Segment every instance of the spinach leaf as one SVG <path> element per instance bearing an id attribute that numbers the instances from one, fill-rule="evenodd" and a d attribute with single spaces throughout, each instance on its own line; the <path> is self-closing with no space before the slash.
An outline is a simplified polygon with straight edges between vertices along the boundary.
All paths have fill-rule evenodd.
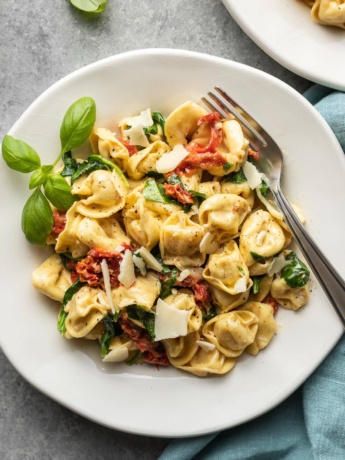
<path id="1" fill-rule="evenodd" d="M 74 102 L 68 109 L 63 119 L 60 131 L 60 138 L 62 150 L 60 155 L 69 151 L 79 146 L 89 138 L 95 122 L 96 116 L 96 106 L 94 100 L 89 97 L 83 97 Z"/>
<path id="2" fill-rule="evenodd" d="M 232 164 L 230 162 L 226 162 L 223 166 L 223 170 L 226 172 L 231 168 Z"/>
<path id="3" fill-rule="evenodd" d="M 32 244 L 40 246 L 44 246 L 46 241 L 47 236 L 51 233 L 53 226 L 53 215 L 52 210 L 47 200 L 39 188 L 37 188 L 28 199 L 23 209 L 21 222 L 22 228 L 27 240 Z"/>
<path id="4" fill-rule="evenodd" d="M 34 171 L 30 179 L 29 186 L 30 190 L 45 183 L 47 180 L 52 171 L 53 167 L 52 165 L 43 165 Z"/>
<path id="5" fill-rule="evenodd" d="M 260 288 L 260 284 L 262 280 L 264 277 L 264 275 L 259 275 L 257 276 L 253 276 L 252 278 L 253 284 L 251 290 L 253 294 L 257 294 L 259 292 Z"/>
<path id="6" fill-rule="evenodd" d="M 166 274 L 170 275 L 164 280 L 161 280 L 161 286 L 160 297 L 163 299 L 167 297 L 171 294 L 171 291 L 172 287 L 176 285 L 178 276 L 179 276 L 179 270 L 175 267 L 171 268 L 173 269 L 169 269 L 169 273 Z"/>
<path id="7" fill-rule="evenodd" d="M 217 312 L 214 306 L 212 306 L 208 311 L 206 315 L 203 316 L 203 321 L 207 322 L 208 321 L 216 316 L 217 316 Z"/>
<path id="8" fill-rule="evenodd" d="M 302 287 L 306 285 L 310 278 L 310 272 L 306 265 L 299 259 L 293 250 L 285 259 L 291 261 L 291 263 L 283 268 L 281 272 L 281 276 L 289 286 L 293 288 Z"/>
<path id="9" fill-rule="evenodd" d="M 148 179 L 145 183 L 142 193 L 142 194 L 146 200 L 151 201 L 159 202 L 165 204 L 178 204 L 180 205 L 177 201 L 173 200 L 169 197 L 166 194 L 163 186 L 155 181 L 154 179 Z"/>
<path id="10" fill-rule="evenodd" d="M 267 197 L 270 191 L 270 188 L 267 182 L 266 182 L 263 178 L 259 189 L 261 193 L 264 198 L 268 198 Z"/>
<path id="11" fill-rule="evenodd" d="M 255 262 L 259 262 L 264 260 L 268 258 L 269 257 L 262 256 L 254 252 L 250 251 L 250 253 Z"/>
<path id="12" fill-rule="evenodd" d="M 117 312 L 113 315 L 108 315 L 104 317 L 102 321 L 105 327 L 105 330 L 102 336 L 100 341 L 101 345 L 101 356 L 104 357 L 108 352 L 110 343 L 113 338 L 117 336 L 122 334 L 123 332 L 121 328 L 117 322 L 120 312 Z"/>
<path id="13" fill-rule="evenodd" d="M 68 314 L 65 310 L 65 307 L 67 304 L 72 298 L 76 292 L 78 292 L 81 287 L 87 283 L 82 283 L 79 279 L 74 283 L 66 290 L 58 318 L 58 322 L 57 326 L 60 333 L 64 334 L 66 332 L 66 328 L 65 324 Z"/>
<path id="14" fill-rule="evenodd" d="M 103 12 L 107 4 L 107 0 L 70 0 L 70 3 L 76 8 L 82 11 L 90 13 L 98 13 Z"/>
<path id="15" fill-rule="evenodd" d="M 16 139 L 9 135 L 5 135 L 2 144 L 2 154 L 3 158 L 9 167 L 14 170 L 25 173 L 31 172 L 35 170 L 40 167 L 41 163 L 40 159 L 36 151 L 30 146 L 23 141 Z"/>
<path id="16" fill-rule="evenodd" d="M 163 135 L 164 135 L 165 122 L 164 118 L 160 112 L 152 112 L 151 116 L 154 122 L 153 125 L 152 125 L 148 127 L 144 127 L 144 133 L 147 135 L 153 134 L 154 135 L 158 133 L 158 125 L 160 125 L 162 129 Z"/>
<path id="17" fill-rule="evenodd" d="M 97 170 L 104 169 L 108 170 L 115 169 L 118 174 L 125 184 L 128 185 L 128 182 L 125 176 L 118 166 L 114 163 L 104 158 L 99 155 L 90 155 L 87 160 L 77 164 L 76 168 L 71 176 L 71 184 L 76 180 L 83 175 L 87 174 L 91 174 L 93 172 Z"/>
<path id="18" fill-rule="evenodd" d="M 70 186 L 63 177 L 59 174 L 51 174 L 45 182 L 44 187 L 45 194 L 48 199 L 56 208 L 64 210 L 68 210 L 71 206 L 76 200 L 76 196 L 72 195 Z"/>
<path id="19" fill-rule="evenodd" d="M 247 180 L 243 172 L 242 167 L 239 171 L 228 174 L 230 175 L 224 176 L 225 183 L 226 182 L 230 182 L 236 184 L 238 184 L 246 182 Z"/>
<path id="20" fill-rule="evenodd" d="M 141 356 L 142 356 L 143 352 L 142 353 L 139 349 L 132 358 L 125 363 L 130 366 L 137 363 Z"/>
<path id="21" fill-rule="evenodd" d="M 75 158 L 72 157 L 72 155 L 71 151 L 67 151 L 69 152 L 65 152 L 62 156 L 62 160 L 64 164 L 64 167 L 60 174 L 64 177 L 71 176 L 74 174 L 77 169 L 78 169 L 79 165 Z"/>
<path id="22" fill-rule="evenodd" d="M 139 305 L 132 305 L 127 307 L 126 311 L 128 316 L 130 319 L 140 321 L 148 332 L 151 337 L 155 338 L 154 328 L 155 320 L 155 314 L 153 311 L 149 311 L 143 307 Z"/>

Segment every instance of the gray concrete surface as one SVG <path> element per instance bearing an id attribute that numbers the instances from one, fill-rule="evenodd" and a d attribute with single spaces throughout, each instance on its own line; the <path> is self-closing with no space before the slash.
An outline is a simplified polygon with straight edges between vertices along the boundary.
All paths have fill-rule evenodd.
<path id="1" fill-rule="evenodd" d="M 312 83 L 293 74 L 275 62 L 256 46 L 235 23 L 220 0 L 108 0 L 108 6 L 102 14 L 93 16 L 84 14 L 74 9 L 67 0 L 48 1 L 44 0 L 0 0 L 0 135 L 1 139 L 26 108 L 46 89 L 62 77 L 85 65 L 106 57 L 130 50 L 161 47 L 186 49 L 211 54 L 244 63 L 265 71 L 286 82 L 301 93 Z M 102 427 L 71 412 L 40 393 L 23 379 L 0 350 L 0 460 L 44 460 L 115 459 L 128 460 L 137 459 L 148 460 L 157 458 L 169 441 L 168 439 L 151 438 L 123 433 Z"/>

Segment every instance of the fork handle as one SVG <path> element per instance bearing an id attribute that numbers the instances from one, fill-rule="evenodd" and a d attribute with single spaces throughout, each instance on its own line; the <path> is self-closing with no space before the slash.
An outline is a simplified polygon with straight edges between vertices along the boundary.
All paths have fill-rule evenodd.
<path id="1" fill-rule="evenodd" d="M 328 298 L 335 309 L 345 329 L 345 282 L 340 275 L 321 251 L 311 237 L 306 231 L 286 198 L 278 185 L 276 191 L 272 191 L 278 205 L 283 213 L 285 220 L 301 251 Z"/>

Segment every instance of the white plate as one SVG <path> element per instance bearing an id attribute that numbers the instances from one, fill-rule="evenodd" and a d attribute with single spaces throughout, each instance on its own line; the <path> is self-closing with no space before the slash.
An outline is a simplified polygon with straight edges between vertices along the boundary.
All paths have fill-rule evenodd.
<path id="1" fill-rule="evenodd" d="M 340 90 L 345 90 L 345 30 L 335 27 L 323 26 L 314 22 L 310 15 L 310 9 L 301 0 L 222 0 L 231 15 L 248 36 L 272 58 L 293 72 L 309 80 Z"/>
<path id="2" fill-rule="evenodd" d="M 21 210 L 28 195 L 28 177 L 10 170 L 3 164 L 0 170 L 2 198 L 1 252 L 2 260 L 0 322 L 1 344 L 6 355 L 19 372 L 33 385 L 45 394 L 74 411 L 101 424 L 133 433 L 171 437 L 201 434 L 236 425 L 258 416 L 281 402 L 305 380 L 331 350 L 343 332 L 340 322 L 321 290 L 314 280 L 310 303 L 298 313 L 281 309 L 277 315 L 279 330 L 272 343 L 256 357 L 244 356 L 230 374 L 216 378 L 198 378 L 173 368 L 157 370 L 149 366 L 106 365 L 102 363 L 97 344 L 75 340 L 70 342 L 60 336 L 56 328 L 58 304 L 35 292 L 31 285 L 31 271 L 46 257 L 45 250 L 32 247 L 26 242 L 20 227 Z M 219 58 L 184 51 L 164 50 L 147 50 L 123 54 L 97 62 L 71 74 L 54 85 L 38 98 L 11 129 L 11 135 L 26 141 L 38 151 L 45 164 L 52 163 L 59 151 L 59 131 L 62 118 L 69 105 L 83 95 L 95 98 L 98 113 L 97 124 L 101 126 L 120 120 L 124 115 L 133 115 L 148 107 L 166 113 L 187 100 L 197 101 L 216 84 L 224 88 L 253 113 L 275 137 L 286 153 L 286 189 L 288 196 L 302 207 L 308 219 L 308 229 L 339 271 L 344 270 L 342 201 L 345 194 L 343 153 L 332 132 L 320 116 L 304 98 L 284 83 L 266 74 L 246 66 Z"/>

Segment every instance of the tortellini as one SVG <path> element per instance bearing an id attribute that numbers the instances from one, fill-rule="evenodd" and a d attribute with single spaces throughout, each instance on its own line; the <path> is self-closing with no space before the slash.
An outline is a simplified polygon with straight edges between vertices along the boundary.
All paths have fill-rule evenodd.
<path id="1" fill-rule="evenodd" d="M 291 310 L 297 310 L 303 306 L 308 302 L 309 298 L 309 293 L 308 282 L 305 286 L 293 288 L 289 286 L 283 278 L 277 278 L 272 282 L 271 293 L 273 298 L 281 305 L 285 308 Z"/>
<path id="2" fill-rule="evenodd" d="M 71 276 L 69 271 L 63 267 L 61 259 L 58 254 L 53 254 L 47 259 L 37 268 L 34 271 L 32 275 L 32 282 L 34 287 L 39 291 L 51 298 L 62 302 L 66 291 L 71 284 Z"/>
<path id="3" fill-rule="evenodd" d="M 222 248 L 221 248 L 215 253 L 210 255 L 203 273 L 204 278 L 213 286 L 233 296 L 246 291 L 251 287 L 252 283 L 247 266 L 245 264 L 238 247 L 234 240 L 232 240 Z"/>
<path id="4" fill-rule="evenodd" d="M 311 7 L 311 16 L 313 20 L 320 24 L 332 26 L 336 26 L 341 28 L 345 28 L 345 5 L 344 0 L 303 0 L 307 5 Z"/>
<path id="5" fill-rule="evenodd" d="M 110 311 L 109 302 L 106 293 L 100 289 L 91 288 L 88 286 L 83 286 L 72 298 L 66 305 L 65 310 L 68 314 L 66 321 L 66 331 L 65 336 L 68 338 L 81 338 L 87 336 Z"/>
<path id="6" fill-rule="evenodd" d="M 199 104 L 187 101 L 172 112 L 165 120 L 162 114 L 146 109 L 136 116 L 126 117 L 112 130 L 101 127 L 94 128 L 90 137 L 92 155 L 83 160 L 70 154 L 63 156 L 64 166 L 57 171 L 71 177 L 66 181 L 76 199 L 67 211 L 53 207 L 53 230 L 45 241 L 55 249 L 55 253 L 33 272 L 32 283 L 37 290 L 61 303 L 57 326 L 61 334 L 67 338 L 94 340 L 100 344 L 102 362 L 108 365 L 119 363 L 148 363 L 155 366 L 171 365 L 180 370 L 201 377 L 226 374 L 231 371 L 244 352 L 255 356 L 271 342 L 276 332 L 275 314 L 279 311 L 278 304 L 290 310 L 296 310 L 307 303 L 309 296 L 308 280 L 310 275 L 307 267 L 294 253 L 285 249 L 291 240 L 291 234 L 280 212 L 264 193 L 262 186 L 252 190 L 245 176 L 247 157 L 252 155 L 240 124 L 234 120 L 222 119 L 219 113 L 209 113 Z"/>
<path id="7" fill-rule="evenodd" d="M 163 261 L 168 265 L 175 265 L 179 268 L 182 269 L 188 266 L 199 266 L 203 264 L 205 260 L 205 254 L 200 252 L 200 244 L 202 239 L 205 234 L 205 228 L 191 220 L 182 210 L 171 215 L 164 223 L 161 228 L 160 239 L 160 249 Z"/>
<path id="8" fill-rule="evenodd" d="M 217 349 L 227 357 L 237 357 L 250 345 L 254 342 L 258 327 L 259 320 L 255 314 L 249 311 L 234 311 L 222 314 L 217 316 L 209 321 L 204 325 L 202 333 L 207 338 L 210 343 L 214 344 Z"/>
<path id="9" fill-rule="evenodd" d="M 86 197 L 76 202 L 75 210 L 80 214 L 86 217 L 97 218 L 106 218 L 110 216 L 123 208 L 127 194 L 127 187 L 123 180 L 115 170 L 111 172 L 104 170 L 96 170 L 86 177 L 83 176 L 74 182 L 71 193 Z"/>
<path id="10" fill-rule="evenodd" d="M 285 235 L 283 230 L 276 220 L 267 211 L 257 210 L 246 219 L 241 230 L 240 239 L 240 251 L 243 258 L 248 267 L 254 264 L 257 259 L 264 259 L 278 254 L 285 247 Z"/>

